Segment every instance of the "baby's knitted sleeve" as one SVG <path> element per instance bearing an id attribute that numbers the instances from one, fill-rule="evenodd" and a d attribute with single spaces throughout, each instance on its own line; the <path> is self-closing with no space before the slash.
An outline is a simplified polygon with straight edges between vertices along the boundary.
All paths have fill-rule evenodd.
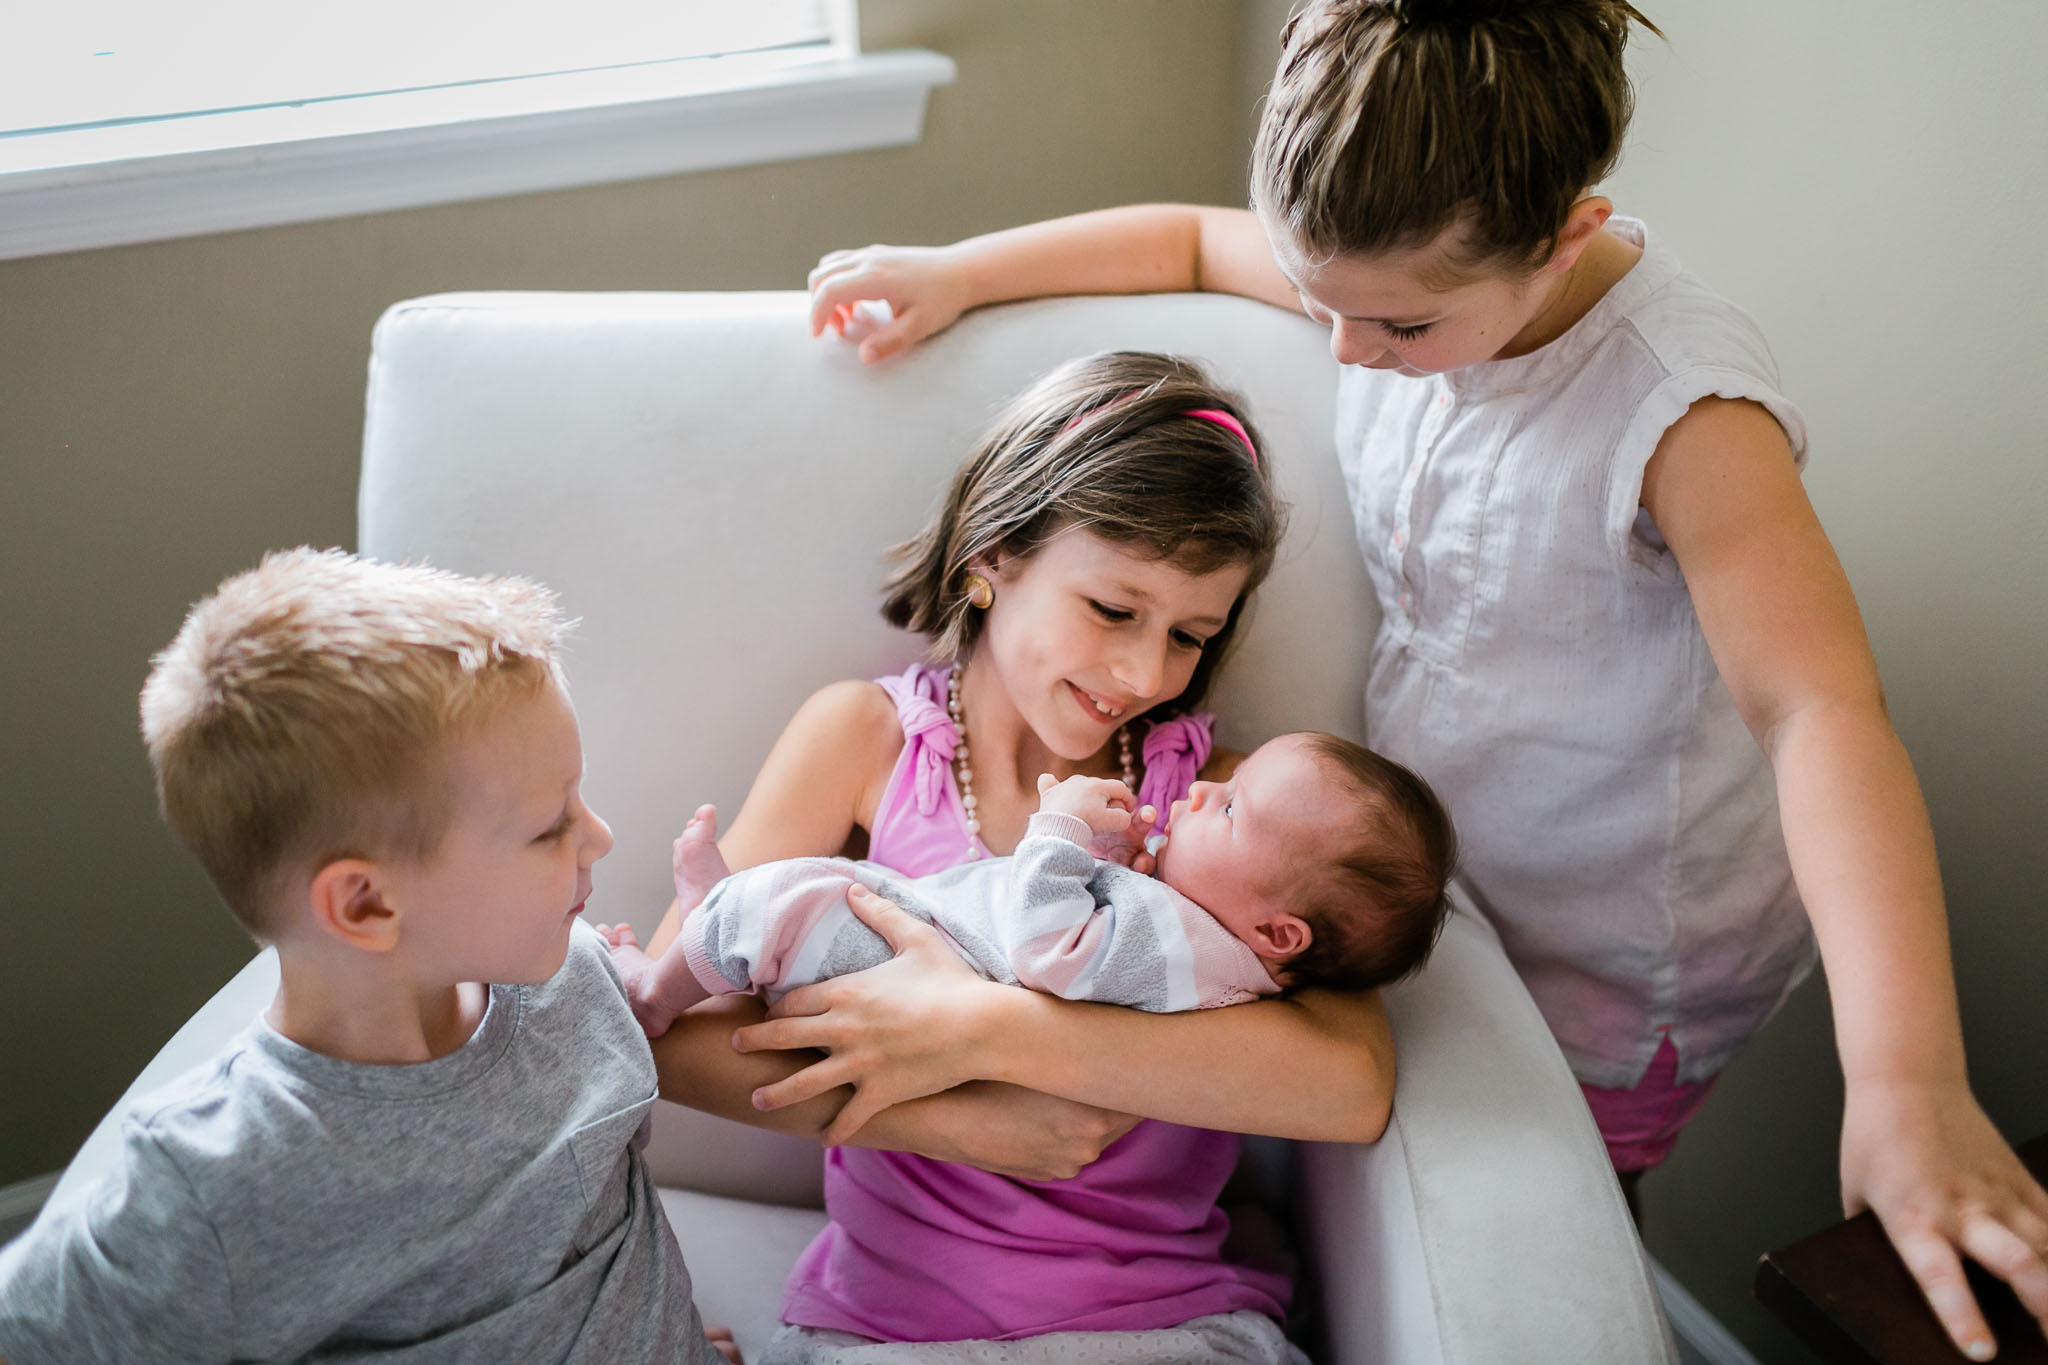
<path id="1" fill-rule="evenodd" d="M 1098 904 L 1091 883 L 1097 864 L 1086 845 L 1092 835 L 1085 821 L 1059 812 L 1034 813 L 1012 859 L 1009 881 L 992 927 L 1006 958 L 1022 986 L 1071 999 L 1088 999 L 1096 965 L 1116 928 L 1114 911 Z"/>
<path id="2" fill-rule="evenodd" d="M 851 968 L 828 969 L 835 941 L 852 930 L 881 944 L 880 961 L 888 958 L 887 944 L 851 916 L 845 900 L 857 864 L 839 858 L 801 858 L 765 863 L 724 878 L 685 919 L 677 941 L 692 971 L 711 994 L 758 993 L 774 994 Z"/>
<path id="3" fill-rule="evenodd" d="M 1064 998 L 1120 1004 L 1160 1012 L 1193 1007 L 1189 987 L 1191 958 L 1180 918 L 1170 902 L 1181 898 L 1162 884 L 1097 861 L 1083 845 L 1091 836 L 1086 823 L 1069 815 L 1041 812 L 1033 817 L 1012 861 L 1011 876 L 997 920 L 1008 962 L 1022 985 Z M 1118 894 L 1105 894 L 1112 880 Z"/>

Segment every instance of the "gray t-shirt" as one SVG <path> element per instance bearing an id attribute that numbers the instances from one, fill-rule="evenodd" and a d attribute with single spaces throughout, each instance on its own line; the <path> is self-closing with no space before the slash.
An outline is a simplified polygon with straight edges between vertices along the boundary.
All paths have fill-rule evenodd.
<path id="1" fill-rule="evenodd" d="M 43 1362 L 288 1360 L 650 1362 L 720 1365 L 691 1300 L 690 1280 L 638 1148 L 655 1096 L 655 1068 L 600 938 L 578 923 L 562 970 L 539 986 L 494 986 L 476 1034 L 453 1054 L 420 1065 L 364 1066 L 308 1051 L 256 1020 L 213 1060 L 139 1102 L 126 1118 L 121 1162 L 0 1253 L 0 1355 L 13 1365 Z"/>

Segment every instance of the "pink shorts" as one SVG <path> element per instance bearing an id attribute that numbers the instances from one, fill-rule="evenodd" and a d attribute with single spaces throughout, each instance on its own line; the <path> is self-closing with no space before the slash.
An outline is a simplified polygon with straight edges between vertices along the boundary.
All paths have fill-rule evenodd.
<path id="1" fill-rule="evenodd" d="M 1582 1089 L 1616 1171 L 1625 1173 L 1650 1169 L 1665 1162 L 1682 1128 L 1692 1119 L 1718 1078 L 1683 1084 L 1676 1082 L 1677 1054 L 1667 1035 L 1663 1038 L 1642 1081 L 1632 1089 L 1604 1088 L 1582 1083 Z"/>

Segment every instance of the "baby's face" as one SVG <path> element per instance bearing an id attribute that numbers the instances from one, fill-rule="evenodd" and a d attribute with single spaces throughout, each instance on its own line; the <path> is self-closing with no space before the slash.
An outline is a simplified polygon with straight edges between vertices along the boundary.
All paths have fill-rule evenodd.
<path id="1" fill-rule="evenodd" d="M 1263 746 L 1246 758 L 1227 783 L 1195 782 L 1187 798 L 1172 805 L 1166 843 L 1159 853 L 1157 876 L 1196 903 L 1256 951 L 1262 946 L 1252 931 L 1288 902 L 1287 892 L 1306 870 L 1338 846 L 1344 824 L 1354 817 L 1354 803 L 1298 736 L 1284 736 Z"/>

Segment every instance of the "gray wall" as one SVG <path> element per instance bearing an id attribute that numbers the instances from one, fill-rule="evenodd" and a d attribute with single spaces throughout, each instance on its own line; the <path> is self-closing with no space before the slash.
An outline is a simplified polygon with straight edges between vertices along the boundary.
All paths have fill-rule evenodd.
<path id="1" fill-rule="evenodd" d="M 1643 215 L 1695 271 L 1756 314 L 1810 423 L 1813 455 L 1806 483 L 1858 592 L 1898 726 L 1926 789 L 1940 847 L 1973 1080 L 1993 1119 L 2013 1138 L 2047 1131 L 2048 925 L 2038 908 L 2048 869 L 2048 713 L 2048 563 L 2039 529 L 2048 483 L 2037 403 L 2048 297 L 2048 191 L 2042 180 L 2048 101 L 2032 56 L 2048 44 L 2048 10 L 2030 0 L 1989 0 L 1942 14 L 1905 0 L 1664 0 L 1648 8 L 1671 42 L 1640 41 L 1632 58 L 1640 105 L 1626 161 L 1610 188 L 1622 210 Z M 1815 981 L 1731 1068 L 1668 1167 L 1645 1182 L 1651 1250 L 1768 1362 L 1804 1359 L 1748 1297 L 1755 1256 L 1838 1216 L 1835 1167 L 1841 1093 L 1823 987 Z"/>
<path id="2" fill-rule="evenodd" d="M 1227 200 L 1237 195 L 1243 134 L 1236 6 L 1204 0 L 1027 0 L 1003 5 L 871 0 L 863 7 L 867 48 L 928 46 L 957 60 L 959 82 L 934 94 L 924 141 L 911 148 L 0 264 L 0 612 L 7 652 L 0 676 L 0 863 L 7 871 L 6 945 L 0 963 L 0 1186 L 59 1168 L 155 1047 L 250 954 L 194 867 L 156 822 L 134 701 L 151 653 L 170 638 L 188 603 L 274 545 L 352 543 L 364 367 L 371 324 L 388 303 L 425 292 L 477 288 L 797 288 L 822 251 L 877 240 L 937 242 L 1042 216 L 1144 198 Z"/>

